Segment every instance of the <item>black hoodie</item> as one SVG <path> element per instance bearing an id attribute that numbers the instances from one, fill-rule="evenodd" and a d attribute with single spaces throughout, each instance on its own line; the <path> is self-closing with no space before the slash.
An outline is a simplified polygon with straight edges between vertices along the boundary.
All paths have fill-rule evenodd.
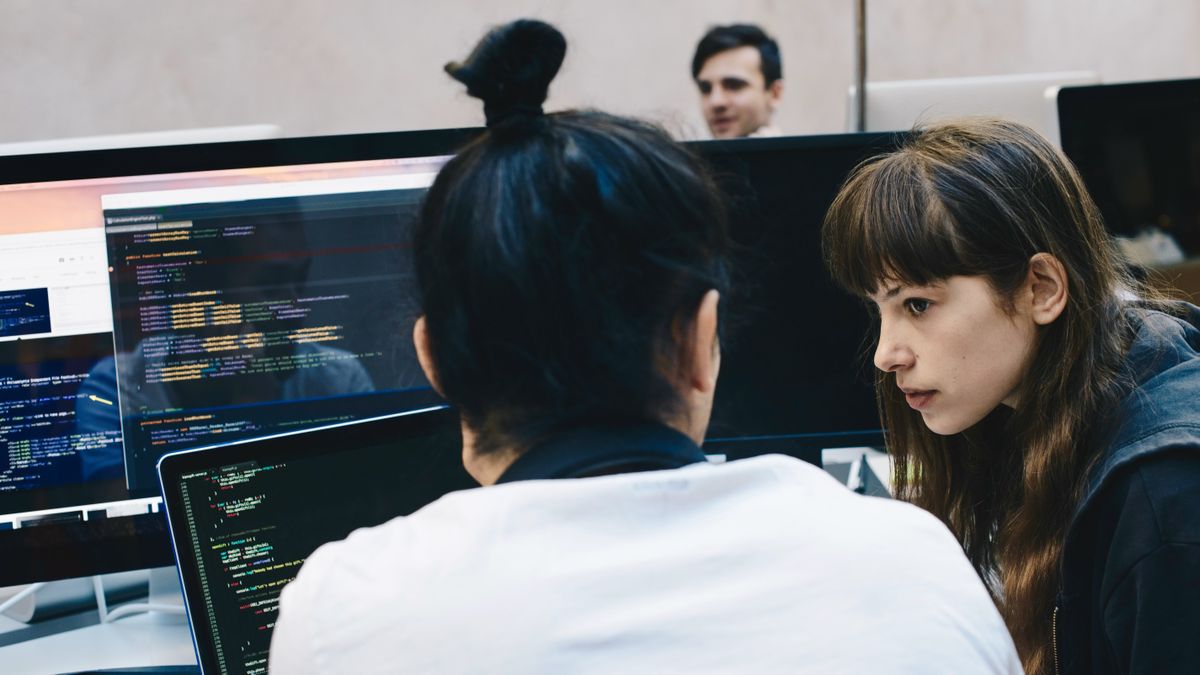
<path id="1" fill-rule="evenodd" d="M 1137 386 L 1116 411 L 1113 440 L 1101 454 L 1069 528 L 1064 547 L 1061 588 L 1048 640 L 1052 641 L 1057 673 L 1200 673 L 1200 308 L 1183 304 L 1180 318 L 1153 311 L 1137 311 L 1136 334 L 1126 361 Z"/>

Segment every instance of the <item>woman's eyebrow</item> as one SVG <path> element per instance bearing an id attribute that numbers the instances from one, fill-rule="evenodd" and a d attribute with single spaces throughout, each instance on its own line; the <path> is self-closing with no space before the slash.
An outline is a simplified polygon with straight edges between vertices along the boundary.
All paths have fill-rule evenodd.
<path id="1" fill-rule="evenodd" d="M 897 295 L 903 290 L 904 286 L 902 285 L 898 285 L 883 292 L 882 297 L 877 299 L 878 293 L 876 294 L 867 296 L 868 299 L 877 304 L 895 297 Z"/>

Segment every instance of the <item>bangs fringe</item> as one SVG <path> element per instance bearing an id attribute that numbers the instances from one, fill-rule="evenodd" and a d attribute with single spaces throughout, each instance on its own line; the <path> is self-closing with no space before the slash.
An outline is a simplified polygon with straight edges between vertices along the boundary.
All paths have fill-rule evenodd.
<path id="1" fill-rule="evenodd" d="M 905 148 L 870 160 L 853 170 L 826 215 L 822 233 L 827 268 L 835 281 L 852 293 L 864 297 L 874 294 L 882 284 L 894 282 L 922 286 L 960 273 L 967 268 L 955 239 L 955 227 L 947 210 L 938 197 L 924 168 Z"/>

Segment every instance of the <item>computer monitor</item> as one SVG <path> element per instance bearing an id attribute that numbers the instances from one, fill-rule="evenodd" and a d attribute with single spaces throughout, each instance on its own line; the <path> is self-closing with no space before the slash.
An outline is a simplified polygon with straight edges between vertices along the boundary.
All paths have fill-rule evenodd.
<path id="1" fill-rule="evenodd" d="M 719 183 L 730 199 L 732 237 L 736 242 L 734 292 L 726 302 L 728 333 L 722 345 L 722 363 L 706 448 L 733 458 L 768 451 L 785 452 L 818 463 L 821 448 L 883 444 L 873 390 L 874 372 L 869 353 L 874 331 L 864 304 L 836 286 L 825 269 L 821 248 L 820 226 L 834 196 L 853 168 L 870 157 L 896 148 L 903 135 L 894 133 L 855 134 L 700 142 L 693 145 L 714 167 Z"/>
<path id="2" fill-rule="evenodd" d="M 157 494 L 154 464 L 165 452 L 384 415 L 439 403 L 417 362 L 410 331 L 417 314 L 409 246 L 415 213 L 440 164 L 440 158 L 410 173 L 105 194 L 101 199 L 108 252 L 116 357 L 94 369 L 79 409 L 80 420 L 102 422 L 112 417 L 114 406 L 96 402 L 96 396 L 119 400 L 125 453 L 82 453 L 85 475 L 122 475 L 134 495 Z"/>
<path id="3" fill-rule="evenodd" d="M 867 82 L 864 131 L 908 130 L 918 123 L 925 124 L 952 117 L 973 116 L 996 116 L 1026 124 L 1057 144 L 1058 136 L 1055 96 L 1061 86 L 1099 82 L 1099 75 L 1089 71 L 1065 71 L 1003 75 Z M 855 110 L 856 92 L 853 86 L 849 88 L 847 111 Z"/>
<path id="4" fill-rule="evenodd" d="M 416 197 L 450 155 L 479 131 L 445 130 L 0 157 L 0 441 L 0 586 L 172 564 L 172 558 L 151 477 L 155 459 L 168 449 L 371 416 L 426 405 L 434 398 L 415 366 L 408 329 L 388 333 L 409 318 L 403 244 Z M 319 389 L 311 382 L 289 383 L 298 372 L 307 375 L 342 375 L 345 386 Z M 124 431 L 134 442 L 122 444 L 120 397 L 134 405 Z M 178 398 L 160 396 L 166 387 L 183 391 Z"/>
<path id="5" fill-rule="evenodd" d="M 1115 234 L 1130 238 L 1152 228 L 1173 238 L 1186 256 L 1200 256 L 1200 78 L 1196 79 L 1065 87 L 1059 92 L 1058 109 L 1063 151 L 1076 165 L 1090 193 L 1100 209 L 1108 228 Z"/>

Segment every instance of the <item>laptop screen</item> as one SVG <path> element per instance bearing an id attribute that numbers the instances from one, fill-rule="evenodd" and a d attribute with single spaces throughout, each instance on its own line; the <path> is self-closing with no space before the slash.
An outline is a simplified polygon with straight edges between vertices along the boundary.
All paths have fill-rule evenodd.
<path id="1" fill-rule="evenodd" d="M 281 589 L 296 576 L 303 561 L 321 544 L 345 538 L 354 529 L 381 524 L 395 517 L 409 514 L 450 491 L 476 486 L 461 466 L 461 440 L 457 414 L 446 407 L 225 446 L 213 451 L 194 451 L 165 456 L 159 466 L 167 512 L 200 664 L 204 673 L 247 674 L 267 672 L 268 653 Z"/>

